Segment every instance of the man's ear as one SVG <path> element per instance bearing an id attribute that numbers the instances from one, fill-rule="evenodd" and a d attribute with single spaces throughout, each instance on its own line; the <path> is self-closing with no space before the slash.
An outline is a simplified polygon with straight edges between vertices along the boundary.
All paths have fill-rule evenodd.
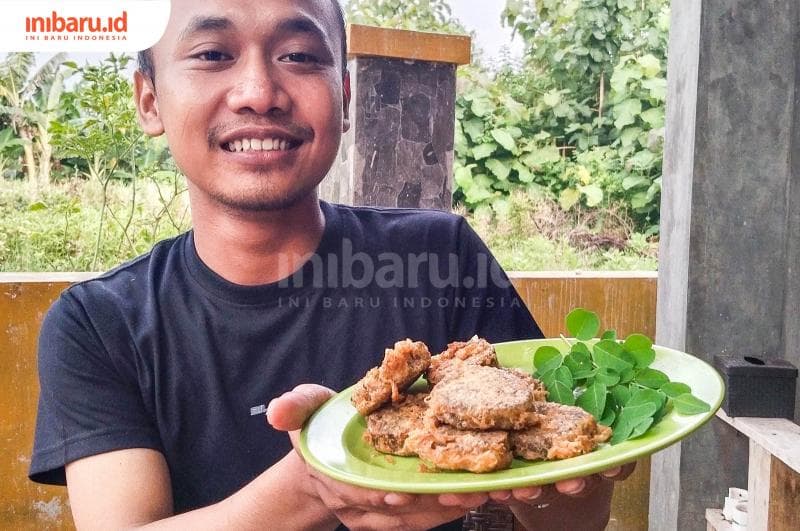
<path id="1" fill-rule="evenodd" d="M 143 131 L 150 136 L 158 136 L 164 133 L 164 127 L 159 114 L 155 88 L 151 79 L 138 70 L 134 71 L 134 82 L 133 86 L 135 103 L 137 108 L 138 120 Z"/>
<path id="2" fill-rule="evenodd" d="M 343 78 L 343 118 L 342 131 L 343 133 L 348 131 L 350 127 L 349 106 L 351 99 L 351 87 L 349 71 L 346 71 Z"/>

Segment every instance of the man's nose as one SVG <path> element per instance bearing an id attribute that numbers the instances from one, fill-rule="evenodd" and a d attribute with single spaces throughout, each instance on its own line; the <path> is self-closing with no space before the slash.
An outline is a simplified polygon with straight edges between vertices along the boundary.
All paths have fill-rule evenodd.
<path id="1" fill-rule="evenodd" d="M 291 99 L 283 84 L 278 70 L 281 66 L 272 64 L 261 54 L 250 54 L 253 56 L 245 58 L 240 68 L 230 74 L 237 77 L 227 99 L 229 108 L 235 113 L 280 114 L 288 112 L 291 106 Z"/>

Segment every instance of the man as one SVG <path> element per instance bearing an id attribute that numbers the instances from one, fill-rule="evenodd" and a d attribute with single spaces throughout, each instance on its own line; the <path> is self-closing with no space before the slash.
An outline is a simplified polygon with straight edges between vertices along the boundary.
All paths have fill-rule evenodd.
<path id="1" fill-rule="evenodd" d="M 334 481 L 308 468 L 280 431 L 288 431 L 293 445 L 302 424 L 333 392 L 350 384 L 380 360 L 382 349 L 405 337 L 426 341 L 433 351 L 477 333 L 496 341 L 538 336 L 540 332 L 482 244 L 461 218 L 441 213 L 342 207 L 319 202 L 315 189 L 334 161 L 342 132 L 348 129 L 349 79 L 345 69 L 343 20 L 333 0 L 174 0 L 165 36 L 144 56 L 143 69 L 135 74 L 135 96 L 141 125 L 148 135 L 166 134 L 174 160 L 187 176 L 194 231 L 156 245 L 150 253 L 97 279 L 73 286 L 55 303 L 44 322 L 40 339 L 41 394 L 31 477 L 39 482 L 66 482 L 75 521 L 80 529 L 150 528 L 325 529 L 341 524 L 360 529 L 425 529 L 457 519 L 466 510 L 491 498 L 509 503 L 527 523 L 601 529 L 608 517 L 610 484 L 598 476 L 567 481 L 550 487 L 481 494 L 422 496 L 366 490 Z M 268 429 L 259 414 L 267 402 Z"/>

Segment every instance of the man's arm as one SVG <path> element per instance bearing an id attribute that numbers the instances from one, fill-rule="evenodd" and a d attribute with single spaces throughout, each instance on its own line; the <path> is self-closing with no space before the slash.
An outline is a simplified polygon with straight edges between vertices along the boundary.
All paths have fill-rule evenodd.
<path id="1" fill-rule="evenodd" d="M 168 467 L 161 453 L 148 449 L 127 449 L 91 456 L 68 464 L 66 468 L 67 486 L 75 524 L 78 529 L 188 529 L 193 528 L 263 529 L 266 521 L 281 522 L 281 527 L 288 529 L 334 529 L 339 522 L 319 499 L 308 492 L 311 487 L 310 482 L 301 480 L 306 476 L 305 464 L 292 452 L 235 494 L 216 504 L 174 516 Z"/>
<path id="2" fill-rule="evenodd" d="M 479 505 L 488 499 L 486 494 L 447 495 L 444 500 L 435 495 L 415 495 L 371 490 L 344 484 L 323 476 L 308 467 L 297 452 L 293 451 L 236 493 L 216 504 L 174 516 L 168 468 L 161 453 L 147 449 L 129 449 L 100 454 L 71 462 L 66 468 L 68 490 L 77 529 L 192 529 L 262 529 L 278 522 L 281 529 L 333 529 L 340 521 L 354 529 L 427 529 L 461 517 L 467 508 Z M 270 422 L 280 429 L 287 430 L 295 445 L 303 422 L 334 393 L 320 386 L 305 384 L 273 401 L 269 409 Z"/>

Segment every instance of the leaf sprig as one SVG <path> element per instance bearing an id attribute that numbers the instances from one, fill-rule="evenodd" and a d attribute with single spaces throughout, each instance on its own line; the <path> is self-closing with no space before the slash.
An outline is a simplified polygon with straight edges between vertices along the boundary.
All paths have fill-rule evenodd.
<path id="1" fill-rule="evenodd" d="M 666 374 L 650 367 L 656 357 L 651 339 L 642 334 L 631 334 L 623 341 L 618 339 L 614 330 L 606 330 L 594 341 L 600 329 L 600 321 L 596 313 L 577 307 L 566 316 L 567 331 L 578 340 L 573 343 L 566 340 L 570 350 L 564 356 L 557 347 L 543 346 L 536 350 L 533 361 L 536 377 L 543 382 L 549 393 L 549 400 L 567 405 L 577 405 L 594 416 L 600 424 L 613 428 L 611 445 L 641 436 L 674 408 L 679 414 L 690 415 L 709 411 L 711 406 L 693 395 L 689 386 L 678 382 L 671 382 Z"/>

